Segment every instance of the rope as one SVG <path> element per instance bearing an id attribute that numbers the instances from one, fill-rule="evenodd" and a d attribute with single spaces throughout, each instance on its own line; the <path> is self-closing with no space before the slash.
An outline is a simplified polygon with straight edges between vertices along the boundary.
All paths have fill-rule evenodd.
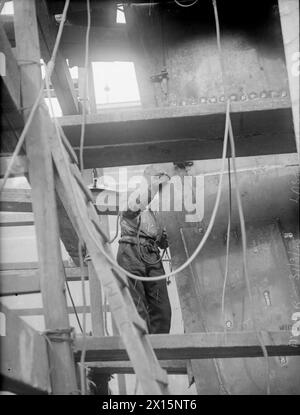
<path id="1" fill-rule="evenodd" d="M 8 165 L 2 182 L 0 186 L 0 193 L 2 192 L 9 177 L 11 173 L 13 166 L 20 151 L 22 147 L 29 128 L 33 119 L 33 118 L 42 98 L 45 84 L 45 80 L 42 84 L 36 99 L 33 105 L 29 115 L 27 119 L 23 130 L 19 138 L 16 146 L 12 156 Z M 65 22 L 67 12 L 69 5 L 70 0 L 66 0 L 60 24 L 54 47 L 49 63 L 48 62 L 49 78 L 51 76 L 55 63 L 57 51 L 59 46 Z M 40 65 L 39 61 L 34 63 Z"/>

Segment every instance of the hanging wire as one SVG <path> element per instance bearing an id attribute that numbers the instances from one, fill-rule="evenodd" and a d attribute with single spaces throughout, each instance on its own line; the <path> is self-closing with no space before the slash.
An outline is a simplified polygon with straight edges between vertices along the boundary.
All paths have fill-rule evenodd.
<path id="1" fill-rule="evenodd" d="M 222 293 L 221 307 L 222 325 L 226 328 L 224 316 L 225 306 L 225 295 L 228 275 L 229 267 L 229 257 L 230 241 L 231 229 L 232 207 L 232 200 L 231 179 L 231 170 L 230 159 L 228 156 L 228 184 L 229 194 L 228 192 L 229 199 L 228 220 L 227 232 L 226 237 L 226 253 L 225 268 L 225 272 Z"/>
<path id="2" fill-rule="evenodd" d="M 85 136 L 85 132 L 87 105 L 88 98 L 87 100 L 87 94 L 89 78 L 88 74 L 89 64 L 89 39 L 91 23 L 90 0 L 86 0 L 87 8 L 87 27 L 85 41 L 85 72 L 83 88 L 83 97 L 82 120 L 81 126 L 80 147 L 80 169 L 82 173 L 84 168 L 83 153 L 84 142 Z"/>
<path id="3" fill-rule="evenodd" d="M 85 72 L 83 92 L 83 99 L 84 97 L 82 116 L 81 132 L 80 143 L 80 168 L 82 174 L 84 169 L 83 153 L 85 133 L 86 115 L 87 105 L 87 94 L 89 78 L 88 76 L 89 58 L 89 39 L 91 23 L 91 19 L 90 0 L 86 0 L 87 12 L 87 26 L 85 42 Z M 81 281 L 83 300 L 83 346 L 81 354 L 80 365 L 81 389 L 83 395 L 87 394 L 86 393 L 86 371 L 85 367 L 86 343 L 86 303 L 85 284 L 83 274 L 84 265 L 83 262 L 82 248 L 83 244 L 81 240 L 79 240 L 79 247 L 78 245 L 81 273 Z"/>
<path id="4" fill-rule="evenodd" d="M 174 0 L 175 3 L 181 7 L 187 8 L 192 6 L 196 4 L 198 1 L 199 0 L 194 0 L 192 3 L 186 4 L 181 3 L 179 0 Z"/>
<path id="5" fill-rule="evenodd" d="M 270 394 L 270 374 L 269 361 L 266 347 L 263 339 L 258 329 L 256 318 L 254 311 L 254 305 L 248 272 L 247 259 L 247 239 L 245 223 L 243 209 L 241 199 L 235 160 L 236 159 L 234 138 L 230 115 L 229 113 L 229 136 L 231 148 L 231 153 L 233 166 L 233 170 L 236 187 L 236 194 L 239 216 L 241 229 L 242 239 L 243 261 L 243 268 L 246 284 L 250 305 L 250 311 L 255 332 L 262 349 L 263 355 L 265 358 L 266 381 L 267 387 L 267 394 Z M 221 67 L 222 78 L 224 90 L 224 94 L 226 97 L 225 88 L 226 84 L 224 79 L 226 74 L 221 43 L 220 31 L 220 27 L 217 4 L 216 0 L 212 0 L 213 8 L 214 11 L 218 50 Z M 230 105 L 230 100 L 227 98 L 227 105 Z"/>

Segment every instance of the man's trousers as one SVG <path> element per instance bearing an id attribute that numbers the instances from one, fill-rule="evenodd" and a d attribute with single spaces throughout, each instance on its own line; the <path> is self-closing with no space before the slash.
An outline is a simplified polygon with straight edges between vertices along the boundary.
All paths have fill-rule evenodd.
<path id="1" fill-rule="evenodd" d="M 125 242 L 120 242 L 117 257 L 117 262 L 126 270 L 137 276 L 148 277 L 150 281 L 138 281 L 128 277 L 129 283 L 130 291 L 140 316 L 146 321 L 148 328 L 150 334 L 169 333 L 171 321 L 171 308 L 165 279 L 158 281 L 151 281 L 151 277 L 158 276 L 164 274 L 163 266 L 161 261 L 153 265 L 149 265 L 142 260 L 139 253 L 137 245 Z M 143 258 L 152 263 L 158 260 L 158 253 L 151 249 L 153 247 L 142 244 L 140 248 Z"/>

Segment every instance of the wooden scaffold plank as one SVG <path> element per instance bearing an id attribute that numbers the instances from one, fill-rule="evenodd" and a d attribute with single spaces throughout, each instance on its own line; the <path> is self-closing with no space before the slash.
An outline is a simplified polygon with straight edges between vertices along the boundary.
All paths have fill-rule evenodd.
<path id="1" fill-rule="evenodd" d="M 8 391 L 19 394 L 46 394 L 51 392 L 51 388 L 49 374 L 49 366 L 46 341 L 40 334 L 29 326 L 12 311 L 0 302 L 0 312 L 3 313 L 3 325 L 0 338 L 1 348 L 1 363 L 0 367 L 1 391 Z"/>
<path id="2" fill-rule="evenodd" d="M 224 128 L 224 104 L 218 103 L 212 105 L 202 104 L 192 106 L 155 108 L 147 109 L 131 109 L 87 115 L 85 139 L 84 164 L 85 168 L 104 167 L 170 162 L 186 160 L 200 160 L 221 158 Z M 296 151 L 295 136 L 292 125 L 292 113 L 289 99 L 285 98 L 267 99 L 263 102 L 255 103 L 251 101 L 243 102 L 231 102 L 233 128 L 235 132 L 237 157 L 256 156 L 271 154 L 291 153 Z M 74 149 L 78 152 L 80 140 L 81 116 L 76 115 L 62 117 L 58 119 Z"/>
<path id="3" fill-rule="evenodd" d="M 0 296 L 16 295 L 23 294 L 37 293 L 41 291 L 41 286 L 40 282 L 41 278 L 39 269 L 19 269 L 18 271 L 16 264 L 12 264 L 16 269 L 4 270 L 0 270 Z M 80 281 L 81 277 L 81 272 L 80 268 L 74 267 L 65 267 L 65 271 L 66 277 L 68 281 Z M 83 275 L 86 281 L 88 278 L 87 269 L 85 268 Z"/>
<path id="4" fill-rule="evenodd" d="M 189 333 L 174 335 L 147 335 L 159 360 L 165 360 L 227 358 L 248 357 L 257 357 L 264 356 L 255 332 L 242 331 L 244 332 L 229 332 Z M 104 337 L 100 338 L 90 337 L 86 339 L 86 361 L 125 361 L 129 359 L 121 337 Z M 266 347 L 268 352 L 268 356 L 300 356 L 300 340 L 292 336 L 290 331 L 262 332 Z M 84 341 L 78 337 L 75 342 L 75 358 L 78 358 Z"/>

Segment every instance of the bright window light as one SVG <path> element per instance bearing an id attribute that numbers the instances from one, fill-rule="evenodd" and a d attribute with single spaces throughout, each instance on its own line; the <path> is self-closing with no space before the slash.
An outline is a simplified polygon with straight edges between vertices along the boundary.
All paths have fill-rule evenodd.
<path id="1" fill-rule="evenodd" d="M 98 104 L 129 103 L 140 103 L 140 99 L 136 76 L 133 62 L 93 62 L 92 65 L 94 78 L 96 103 Z"/>
<path id="2" fill-rule="evenodd" d="M 124 9 L 123 5 L 117 5 L 117 11 L 116 22 L 120 24 L 126 24 L 125 14 L 124 13 Z"/>
<path id="3" fill-rule="evenodd" d="M 14 14 L 13 1 L 6 1 L 1 12 L 2 15 L 12 15 Z"/>

